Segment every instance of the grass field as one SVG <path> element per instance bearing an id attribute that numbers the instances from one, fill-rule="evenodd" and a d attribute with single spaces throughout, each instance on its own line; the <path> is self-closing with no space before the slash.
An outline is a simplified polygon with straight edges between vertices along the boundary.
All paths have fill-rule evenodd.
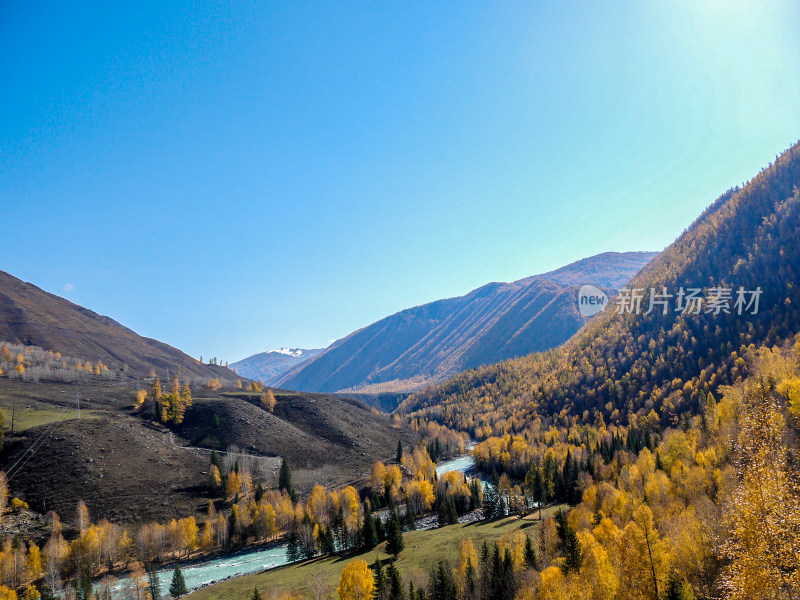
<path id="1" fill-rule="evenodd" d="M 27 401 L 18 401 L 14 413 L 14 430 L 19 431 L 53 422 L 55 420 L 61 421 L 76 418 L 75 409 L 65 411 L 48 404 Z M 2 398 L 0 402 L 0 412 L 3 416 L 5 429 L 10 430 L 12 421 L 12 399 Z M 96 416 L 96 411 L 90 409 L 86 410 L 81 409 L 81 418 L 88 418 Z"/>
<path id="2" fill-rule="evenodd" d="M 405 547 L 396 564 L 405 582 L 410 578 L 426 580 L 431 568 L 443 559 L 455 565 L 458 556 L 460 539 L 470 537 L 478 550 L 484 541 L 492 542 L 517 529 L 523 529 L 530 535 L 534 534 L 539 525 L 537 512 L 528 519 L 513 517 L 495 521 L 461 524 L 438 529 L 404 533 Z M 223 598 L 233 600 L 249 600 L 252 596 L 254 587 L 258 587 L 263 596 L 264 590 L 299 591 L 305 594 L 309 591 L 309 583 L 322 579 L 334 595 L 342 571 L 349 560 L 364 559 L 371 565 L 378 559 L 387 559 L 384 542 L 374 549 L 360 554 L 343 556 L 329 556 L 232 579 L 194 592 L 186 597 L 192 600 L 209 600 Z M 558 508 L 552 507 L 543 512 L 545 517 L 553 514 Z"/>

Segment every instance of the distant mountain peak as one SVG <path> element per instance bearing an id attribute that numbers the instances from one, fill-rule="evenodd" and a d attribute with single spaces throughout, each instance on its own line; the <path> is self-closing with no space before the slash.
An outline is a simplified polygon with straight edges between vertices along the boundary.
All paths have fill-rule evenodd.
<path id="1" fill-rule="evenodd" d="M 230 365 L 236 372 L 245 377 L 256 380 L 261 380 L 268 385 L 273 385 L 277 379 L 291 369 L 318 355 L 324 349 L 307 349 L 291 347 L 282 347 L 253 355 L 236 362 Z"/>
<path id="2" fill-rule="evenodd" d="M 301 357 L 305 353 L 309 351 L 307 350 L 297 348 L 284 347 L 268 351 L 271 353 L 281 354 L 297 358 Z"/>

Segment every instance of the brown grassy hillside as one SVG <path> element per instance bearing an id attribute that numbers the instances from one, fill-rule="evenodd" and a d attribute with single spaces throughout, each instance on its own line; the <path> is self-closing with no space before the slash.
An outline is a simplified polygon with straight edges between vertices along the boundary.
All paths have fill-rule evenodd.
<path id="1" fill-rule="evenodd" d="M 109 317 L 101 315 L 0 271 L 0 340 L 43 348 L 85 360 L 100 361 L 117 371 L 127 365 L 129 372 L 138 372 L 143 375 L 154 369 L 163 374 L 165 370 L 180 367 L 184 373 L 200 378 L 214 377 L 233 378 L 233 373 L 223 367 L 200 364 L 193 358 L 173 347 L 153 339 L 142 337 Z"/>
<path id="2" fill-rule="evenodd" d="M 84 499 L 94 517 L 126 523 L 167 519 L 204 511 L 208 501 L 206 486 L 211 447 L 223 450 L 235 445 L 239 452 L 251 454 L 254 477 L 268 488 L 276 487 L 280 457 L 286 457 L 292 467 L 295 486 L 302 495 L 317 482 L 332 487 L 348 483 L 362 484 L 374 459 L 392 457 L 399 439 L 409 444 L 416 434 L 392 428 L 388 419 L 355 401 L 323 395 L 276 391 L 277 404 L 273 415 L 258 404 L 259 395 L 210 390 L 196 385 L 194 403 L 187 411 L 184 423 L 173 431 L 148 419 L 148 403 L 140 409 L 133 409 L 133 390 L 121 382 L 94 381 L 79 383 L 30 383 L 2 378 L 0 382 L 0 405 L 8 427 L 12 408 L 27 421 L 18 421 L 17 432 L 6 436 L 6 446 L 0 458 L 0 469 L 9 470 L 45 432 L 44 442 L 20 471 L 11 474 L 11 493 L 27 500 L 36 511 L 57 510 L 65 521 L 72 521 L 78 499 Z M 81 395 L 81 419 L 75 418 L 74 397 L 79 388 Z M 214 427 L 214 413 L 220 422 Z"/>

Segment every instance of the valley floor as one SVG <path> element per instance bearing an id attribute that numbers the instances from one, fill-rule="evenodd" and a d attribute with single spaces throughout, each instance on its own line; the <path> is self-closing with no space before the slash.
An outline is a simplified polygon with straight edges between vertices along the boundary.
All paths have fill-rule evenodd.
<path id="1" fill-rule="evenodd" d="M 476 547 L 480 548 L 484 541 L 491 543 L 517 530 L 522 530 L 533 536 L 539 527 L 538 512 L 524 518 L 512 517 L 497 520 L 468 523 L 421 531 L 412 531 L 404 534 L 405 547 L 396 564 L 404 581 L 426 584 L 429 572 L 441 559 L 454 565 L 458 558 L 460 539 L 471 538 Z M 256 586 L 263 594 L 265 590 L 277 590 L 287 592 L 299 591 L 307 596 L 311 586 L 321 584 L 334 593 L 342 571 L 351 560 L 362 559 L 373 565 L 377 559 L 384 561 L 389 558 L 385 551 L 385 543 L 381 543 L 376 548 L 363 552 L 322 557 L 224 581 L 198 590 L 186 597 L 192 600 L 210 600 L 221 598 L 236 600 L 250 600 Z M 561 507 L 555 506 L 543 511 L 544 518 L 551 516 Z"/>

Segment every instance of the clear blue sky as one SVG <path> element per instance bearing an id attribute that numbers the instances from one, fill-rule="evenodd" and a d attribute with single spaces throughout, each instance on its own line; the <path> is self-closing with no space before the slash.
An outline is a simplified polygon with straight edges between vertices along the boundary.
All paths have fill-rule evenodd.
<path id="1" fill-rule="evenodd" d="M 751 177 L 800 136 L 800 10 L 794 1 L 468 2 L 34 2 L 7 0 L 0 7 L 0 268 L 191 353 L 231 361 L 278 346 L 318 347 L 402 308 L 462 293 L 490 281 L 518 279 L 606 250 L 657 250 L 668 244 L 722 191 Z"/>

